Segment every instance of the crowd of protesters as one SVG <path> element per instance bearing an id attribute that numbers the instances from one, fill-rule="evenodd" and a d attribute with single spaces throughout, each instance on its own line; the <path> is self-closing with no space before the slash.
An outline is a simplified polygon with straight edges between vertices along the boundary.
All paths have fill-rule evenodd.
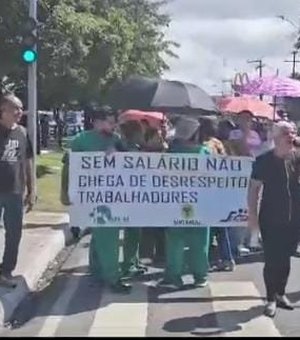
<path id="1" fill-rule="evenodd" d="M 108 227 L 92 228 L 89 252 L 89 263 L 91 274 L 103 284 L 109 286 L 114 292 L 127 293 L 132 289 L 127 279 L 146 272 L 149 264 L 164 266 L 164 277 L 157 285 L 171 285 L 180 289 L 184 287 L 183 275 L 188 273 L 193 275 L 195 288 L 207 286 L 209 271 L 214 270 L 233 271 L 239 257 L 264 249 L 265 257 L 264 277 L 267 293 L 266 315 L 275 316 L 276 306 L 288 309 L 293 309 L 285 294 L 285 289 L 290 269 L 290 257 L 295 253 L 298 241 L 298 224 L 300 209 L 296 208 L 300 200 L 300 158 L 295 150 L 296 128 L 292 123 L 284 121 L 278 123 L 256 120 L 250 112 L 241 112 L 234 118 L 175 116 L 166 116 L 162 119 L 139 119 L 123 120 L 108 107 L 103 107 L 93 113 L 91 129 L 80 133 L 75 137 L 70 146 L 73 152 L 100 151 L 109 152 L 146 152 L 212 154 L 221 155 L 250 156 L 255 158 L 248 195 L 249 207 L 249 228 L 240 228 L 232 227 L 218 228 L 211 226 L 196 228 L 124 228 L 122 241 L 123 245 L 123 262 L 119 264 L 120 238 L 120 229 Z M 4 214 L 4 223 L 6 231 L 6 241 L 0 279 L 2 285 L 14 287 L 15 281 L 11 274 L 15 267 L 21 235 L 24 193 L 28 193 L 25 202 L 30 210 L 34 202 L 31 174 L 32 149 L 25 130 L 18 125 L 22 114 L 22 103 L 13 94 L 2 98 L 0 104 L 0 212 Z M 69 205 L 68 188 L 69 162 L 67 152 L 63 159 L 61 199 L 63 204 Z M 259 215 L 256 207 L 261 196 L 261 207 Z M 264 189 L 262 196 L 260 190 L 263 185 Z"/>
<path id="2" fill-rule="evenodd" d="M 209 272 L 214 270 L 221 271 L 233 271 L 239 258 L 246 255 L 262 250 L 261 232 L 256 228 L 241 228 L 233 227 L 217 228 L 209 226 L 205 228 L 125 228 L 123 241 L 124 257 L 123 263 L 119 266 L 119 230 L 112 228 L 100 228 L 92 229 L 92 240 L 90 250 L 90 263 L 92 273 L 116 292 L 129 292 L 131 288 L 130 284 L 123 279 L 145 273 L 148 264 L 160 265 L 164 266 L 164 277 L 157 285 L 167 285 L 182 289 L 184 285 L 182 276 L 187 273 L 192 274 L 194 278 L 194 285 L 200 287 L 206 286 Z M 257 120 L 250 112 L 242 112 L 234 117 L 225 118 L 209 117 L 170 116 L 160 121 L 155 122 L 143 119 L 127 120 L 117 119 L 116 115 L 108 108 L 104 108 L 93 114 L 93 130 L 87 131 L 75 138 L 70 148 L 74 151 L 99 151 L 166 152 L 228 155 L 259 157 L 266 154 L 276 147 L 276 141 L 273 137 L 274 122 Z M 65 157 L 62 197 L 63 202 L 68 202 L 67 195 L 67 161 Z M 281 304 L 291 307 L 286 300 L 280 300 Z M 294 235 L 296 245 L 298 236 Z M 293 245 L 291 252 L 296 251 Z M 292 124 L 285 123 L 294 128 Z"/>

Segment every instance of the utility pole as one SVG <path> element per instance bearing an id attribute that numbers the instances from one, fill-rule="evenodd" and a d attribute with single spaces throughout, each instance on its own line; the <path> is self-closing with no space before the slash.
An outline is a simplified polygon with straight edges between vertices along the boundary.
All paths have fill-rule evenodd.
<path id="1" fill-rule="evenodd" d="M 28 88 L 27 86 L 28 94 L 28 110 L 27 123 L 28 133 L 32 144 L 33 150 L 33 185 L 36 195 L 36 164 L 37 142 L 37 61 L 36 61 L 28 65 Z M 29 17 L 37 21 L 37 0 L 29 0 Z M 34 50 L 37 51 L 37 47 L 35 43 Z M 36 30 L 34 32 L 36 35 Z"/>
<path id="2" fill-rule="evenodd" d="M 258 59 L 256 60 L 249 60 L 246 62 L 250 64 L 254 63 L 257 64 L 256 68 L 259 72 L 259 76 L 261 79 L 262 75 L 263 67 L 266 66 L 262 63 L 262 59 Z M 259 96 L 261 101 L 263 99 L 263 95 L 261 94 Z"/>
<path id="3" fill-rule="evenodd" d="M 296 64 L 300 62 L 300 60 L 296 60 L 296 57 L 298 53 L 298 51 L 294 50 L 292 53 L 293 59 L 291 60 L 285 60 L 284 62 L 288 63 L 292 63 L 292 78 L 294 79 L 296 75 Z"/>
<path id="4" fill-rule="evenodd" d="M 231 89 L 230 94 L 232 94 L 232 79 L 222 79 L 222 83 L 225 87 L 227 85 L 225 84 L 230 84 Z"/>
<path id="5" fill-rule="evenodd" d="M 262 60 L 263 59 L 260 59 L 256 60 L 250 60 L 246 61 L 250 64 L 250 63 L 254 63 L 259 64 L 256 67 L 256 68 L 259 72 L 259 77 L 262 77 L 262 73 L 263 67 L 266 65 L 263 65 Z"/>

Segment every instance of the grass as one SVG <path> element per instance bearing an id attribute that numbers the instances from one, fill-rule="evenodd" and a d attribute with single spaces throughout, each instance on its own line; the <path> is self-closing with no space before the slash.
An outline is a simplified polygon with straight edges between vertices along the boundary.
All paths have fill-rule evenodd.
<path id="1" fill-rule="evenodd" d="M 65 212 L 66 208 L 60 202 L 60 190 L 61 174 L 62 162 L 61 162 L 63 154 L 62 152 L 52 152 L 48 154 L 39 155 L 37 159 L 37 190 L 38 200 L 34 210 L 38 211 L 53 212 Z"/>

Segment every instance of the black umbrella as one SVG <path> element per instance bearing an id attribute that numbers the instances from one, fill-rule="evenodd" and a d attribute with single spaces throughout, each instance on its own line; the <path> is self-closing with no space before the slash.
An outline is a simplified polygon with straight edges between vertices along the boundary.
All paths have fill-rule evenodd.
<path id="1" fill-rule="evenodd" d="M 134 77 L 130 77 L 123 82 L 115 84 L 110 91 L 108 98 L 108 103 L 114 108 L 124 110 L 130 109 L 147 110 L 158 110 L 164 112 L 170 112 L 188 114 L 206 114 L 219 112 L 211 97 L 207 93 L 197 86 L 189 83 L 159 79 L 153 79 L 136 76 Z"/>

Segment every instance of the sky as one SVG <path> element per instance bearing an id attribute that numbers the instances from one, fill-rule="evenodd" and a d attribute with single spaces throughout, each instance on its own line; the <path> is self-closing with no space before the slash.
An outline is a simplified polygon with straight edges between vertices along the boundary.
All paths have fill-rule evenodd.
<path id="1" fill-rule="evenodd" d="M 171 23 L 167 34 L 169 38 L 177 42 L 181 45 L 179 49 L 175 49 L 180 59 L 173 59 L 167 60 L 171 70 L 165 72 L 164 77 L 168 79 L 174 79 L 191 82 L 197 84 L 212 95 L 229 94 L 230 84 L 222 81 L 232 79 L 237 72 L 247 72 L 252 77 L 258 74 L 254 64 L 248 64 L 246 60 L 253 60 L 262 59 L 265 65 L 263 74 L 275 74 L 279 68 L 279 75 L 285 76 L 291 74 L 292 64 L 283 61 L 292 59 L 293 45 L 297 35 L 297 27 L 300 23 L 300 0 L 170 0 L 163 10 L 171 16 Z M 277 18 L 278 15 L 284 16 L 288 21 Z M 300 62 L 298 66 L 300 73 Z"/>

